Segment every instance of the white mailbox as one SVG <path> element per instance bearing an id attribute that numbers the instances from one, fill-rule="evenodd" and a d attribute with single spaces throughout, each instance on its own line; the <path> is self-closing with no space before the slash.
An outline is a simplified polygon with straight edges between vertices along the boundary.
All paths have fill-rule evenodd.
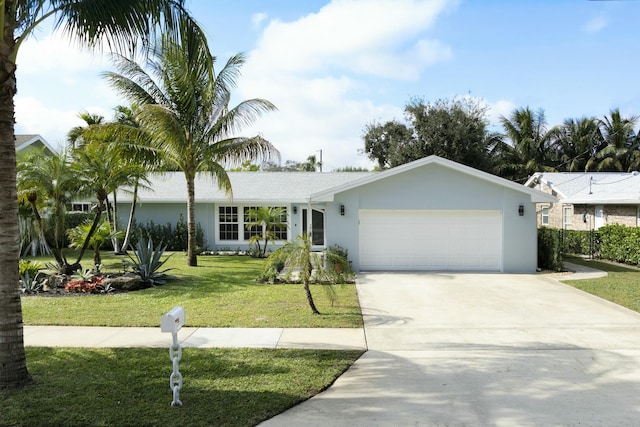
<path id="1" fill-rule="evenodd" d="M 167 313 L 162 316 L 161 321 L 161 332 L 177 333 L 184 324 L 185 322 L 185 313 L 184 308 L 180 306 L 176 306 Z"/>

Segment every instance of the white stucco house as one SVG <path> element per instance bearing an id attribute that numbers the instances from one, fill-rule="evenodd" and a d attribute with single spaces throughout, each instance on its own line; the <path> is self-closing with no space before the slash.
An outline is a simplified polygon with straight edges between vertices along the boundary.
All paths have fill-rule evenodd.
<path id="1" fill-rule="evenodd" d="M 285 207 L 287 228 L 280 233 L 281 241 L 291 240 L 303 233 L 311 231 L 314 247 L 319 250 L 335 244 L 347 249 L 355 271 L 372 270 L 450 270 L 462 271 L 535 272 L 537 265 L 536 203 L 553 203 L 557 199 L 551 195 L 436 156 L 431 156 L 383 172 L 347 173 L 281 172 L 229 172 L 234 196 L 229 199 L 207 176 L 199 175 L 196 184 L 196 220 L 202 225 L 209 249 L 228 248 L 249 248 L 250 233 L 244 226 L 245 211 L 257 206 Z M 186 184 L 182 172 L 152 177 L 152 190 L 140 191 L 136 217 L 137 223 L 176 223 L 181 213 L 186 220 Z M 124 224 L 132 196 L 123 193 L 118 198 L 118 211 Z"/>

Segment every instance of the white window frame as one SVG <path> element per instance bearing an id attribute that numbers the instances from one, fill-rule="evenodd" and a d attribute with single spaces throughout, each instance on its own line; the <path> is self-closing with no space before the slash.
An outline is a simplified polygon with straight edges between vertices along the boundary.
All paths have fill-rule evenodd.
<path id="1" fill-rule="evenodd" d="M 563 228 L 566 229 L 570 228 L 572 224 L 573 208 L 571 205 L 567 205 L 563 206 Z"/>
<path id="2" fill-rule="evenodd" d="M 550 206 L 548 205 L 546 205 L 541 207 L 541 225 L 549 225 L 549 212 Z"/>
<path id="3" fill-rule="evenodd" d="M 218 244 L 230 243 L 239 244 L 248 244 L 250 240 L 245 238 L 245 234 L 247 231 L 245 225 L 245 213 L 247 209 L 254 209 L 260 206 L 273 206 L 271 205 L 236 205 L 220 204 L 215 206 L 215 222 L 216 226 L 215 231 L 215 242 Z M 231 209 L 235 208 L 237 213 L 235 222 L 225 222 L 224 224 L 232 224 L 237 225 L 237 239 L 221 239 L 220 227 L 223 223 L 220 220 L 220 209 Z M 277 238 L 276 241 L 287 241 L 289 236 L 288 227 L 289 229 L 290 214 L 291 208 L 285 205 L 275 206 L 285 209 L 286 220 L 282 221 L 287 225 L 287 229 L 279 232 L 275 231 L 278 237 L 285 235 L 286 239 Z"/>

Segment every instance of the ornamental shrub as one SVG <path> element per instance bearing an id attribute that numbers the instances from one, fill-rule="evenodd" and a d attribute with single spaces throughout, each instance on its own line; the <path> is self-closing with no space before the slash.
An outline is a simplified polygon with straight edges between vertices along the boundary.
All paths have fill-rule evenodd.
<path id="1" fill-rule="evenodd" d="M 560 241 L 560 235 L 559 230 L 545 227 L 543 227 L 538 229 L 538 267 L 542 269 L 556 271 L 561 271 L 563 267 L 562 260 L 562 249 Z"/>

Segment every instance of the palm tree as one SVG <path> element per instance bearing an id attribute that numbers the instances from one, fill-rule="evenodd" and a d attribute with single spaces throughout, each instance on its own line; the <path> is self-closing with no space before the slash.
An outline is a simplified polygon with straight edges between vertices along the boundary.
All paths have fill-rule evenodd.
<path id="1" fill-rule="evenodd" d="M 248 210 L 246 214 L 248 220 L 245 224 L 246 229 L 257 232 L 251 236 L 250 243 L 256 243 L 259 256 L 265 256 L 269 240 L 274 241 L 277 239 L 276 230 L 286 229 L 287 225 L 281 218 L 286 217 L 286 210 L 281 207 L 268 207 L 262 206 L 257 208 Z M 260 240 L 264 240 L 264 244 L 261 250 Z"/>
<path id="2" fill-rule="evenodd" d="M 103 221 L 97 226 L 90 237 L 89 235 L 93 225 L 92 221 L 88 220 L 72 229 L 68 230 L 67 234 L 70 242 L 70 247 L 75 248 L 81 248 L 87 240 L 89 245 L 94 251 L 93 262 L 97 271 L 101 263 L 100 248 L 107 242 L 113 239 L 116 234 L 122 234 L 118 231 L 112 231 L 108 221 Z"/>
<path id="3" fill-rule="evenodd" d="M 545 115 L 543 110 L 533 111 L 528 107 L 514 110 L 509 119 L 502 116 L 501 121 L 506 135 L 511 141 L 513 149 L 510 167 L 517 170 L 516 180 L 523 180 L 535 172 L 546 171 L 555 171 L 553 165 L 555 160 L 554 141 L 558 135 L 559 127 L 548 129 Z"/>
<path id="4" fill-rule="evenodd" d="M 25 160 L 19 163 L 17 177 L 18 188 L 25 193 L 31 205 L 36 221 L 40 223 L 39 228 L 43 228 L 41 216 L 38 209 L 37 201 L 42 200 L 50 205 L 52 212 L 51 220 L 54 224 L 54 240 L 52 250 L 58 264 L 62 267 L 67 264 L 63 249 L 65 245 L 65 225 L 66 205 L 77 192 L 77 181 L 72 171 L 67 150 L 63 151 L 53 156 L 43 156 L 36 153 L 28 155 Z"/>
<path id="5" fill-rule="evenodd" d="M 71 268 L 77 269 L 96 229 L 100 223 L 103 211 L 107 208 L 108 195 L 120 186 L 129 186 L 140 180 L 147 173 L 142 166 L 130 163 L 122 162 L 118 146 L 100 141 L 93 141 L 80 149 L 74 150 L 73 155 L 75 161 L 72 166 L 76 172 L 76 179 L 81 190 L 96 197 L 97 203 L 95 210 L 95 217 L 92 225 L 81 248 L 77 260 Z"/>
<path id="6" fill-rule="evenodd" d="M 591 169 L 594 162 L 596 153 L 601 147 L 603 140 L 598 123 L 597 119 L 584 117 L 580 119 L 567 119 L 561 128 L 556 144 L 557 150 L 559 154 L 559 162 L 558 169 L 562 171 L 573 172 L 583 172 Z"/>
<path id="7" fill-rule="evenodd" d="M 311 281 L 314 265 L 320 272 L 323 268 L 318 256 L 312 251 L 312 243 L 309 235 L 305 234 L 299 236 L 293 241 L 287 243 L 269 255 L 270 260 L 283 260 L 290 273 L 297 269 L 309 305 L 313 314 L 320 314 L 315 304 L 309 285 Z M 334 300 L 336 296 L 332 285 L 322 285 L 330 299 Z"/>
<path id="8" fill-rule="evenodd" d="M 60 30 L 80 45 L 95 47 L 105 46 L 120 51 L 134 51 L 136 46 L 147 47 L 156 34 L 177 35 L 186 27 L 192 28 L 197 26 L 184 7 L 183 0 L 101 0 L 98 8 L 95 1 L 85 0 L 6 0 L 1 2 L 0 19 L 3 28 L 0 34 L 0 158 L 3 162 L 0 171 L 0 222 L 0 301 L 0 343 L 0 388 L 18 387 L 30 381 L 24 349 L 21 306 L 18 286 L 19 276 L 18 272 L 19 254 L 18 203 L 16 191 L 16 162 L 14 125 L 15 121 L 16 62 L 20 46 L 42 22 L 49 18 L 53 20 L 54 29 Z"/>
<path id="9" fill-rule="evenodd" d="M 140 106 L 136 116 L 141 128 L 140 136 L 142 140 L 150 140 L 155 148 L 162 156 L 165 167 L 171 170 L 181 170 L 185 176 L 187 188 L 187 224 L 188 232 L 187 255 L 189 266 L 196 266 L 195 178 L 198 172 L 205 172 L 215 180 L 219 187 L 231 195 L 231 184 L 224 165 L 259 158 L 267 158 L 278 151 L 259 135 L 251 137 L 234 136 L 242 127 L 250 124 L 264 112 L 275 110 L 274 104 L 262 99 L 252 99 L 243 101 L 233 108 L 229 107 L 231 93 L 245 59 L 241 54 L 231 57 L 217 76 L 214 70 L 214 60 L 206 44 L 199 43 L 190 33 L 184 31 L 180 44 L 164 37 L 153 47 L 149 63 L 150 75 L 135 62 L 120 55 L 114 55 L 114 64 L 119 73 L 109 72 L 104 74 L 111 86 L 131 102 Z"/>
<path id="10" fill-rule="evenodd" d="M 599 120 L 600 127 L 604 141 L 604 147 L 597 152 L 595 170 L 602 171 L 623 171 L 627 172 L 633 170 L 638 167 L 637 160 L 638 140 L 634 131 L 634 127 L 639 117 L 622 118 L 619 109 L 613 109 L 608 117 L 606 116 Z"/>
<path id="11" fill-rule="evenodd" d="M 86 126 L 77 126 L 73 128 L 68 132 L 67 137 L 67 142 L 71 149 L 80 148 L 85 145 L 85 141 L 84 134 L 86 131 L 88 126 L 98 125 L 104 122 L 104 116 L 96 114 L 92 114 L 86 111 L 85 111 L 78 114 L 78 117 L 82 119 L 86 124 Z"/>

